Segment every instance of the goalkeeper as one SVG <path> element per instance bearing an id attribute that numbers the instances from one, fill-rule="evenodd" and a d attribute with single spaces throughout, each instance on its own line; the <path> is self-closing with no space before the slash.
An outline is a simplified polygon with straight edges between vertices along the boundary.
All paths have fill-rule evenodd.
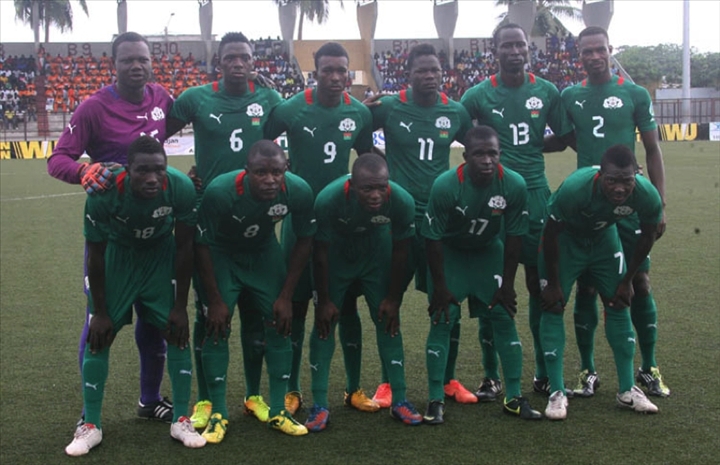
<path id="1" fill-rule="evenodd" d="M 72 184 L 81 184 L 89 194 L 101 191 L 113 185 L 112 167 L 126 164 L 129 144 L 140 135 L 149 135 L 160 141 L 164 141 L 166 133 L 166 118 L 172 106 L 172 98 L 162 86 L 148 82 L 152 73 L 151 58 L 147 40 L 137 33 L 127 32 L 118 36 L 112 44 L 112 60 L 117 79 L 116 83 L 103 88 L 91 96 L 79 106 L 61 135 L 56 147 L 48 161 L 48 172 L 53 177 Z M 171 422 L 173 417 L 172 404 L 160 395 L 160 387 L 162 380 L 166 355 L 166 345 L 159 329 L 139 318 L 135 330 L 135 338 L 140 354 L 140 398 L 137 412 L 140 417 Z M 82 367 L 88 330 L 88 308 L 80 341 L 79 362 Z M 85 151 L 90 157 L 90 163 L 76 163 Z M 86 267 L 84 292 L 88 294 Z M 135 305 L 136 310 L 140 315 L 139 305 Z"/>

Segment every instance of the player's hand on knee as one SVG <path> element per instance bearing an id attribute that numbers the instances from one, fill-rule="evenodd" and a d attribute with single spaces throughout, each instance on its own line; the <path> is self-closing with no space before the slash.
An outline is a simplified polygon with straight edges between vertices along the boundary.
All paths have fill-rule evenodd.
<path id="1" fill-rule="evenodd" d="M 206 320 L 206 339 L 212 339 L 214 344 L 217 344 L 218 340 L 226 340 L 230 331 L 230 314 L 228 309 L 224 302 L 209 305 Z"/>
<path id="2" fill-rule="evenodd" d="M 666 229 L 666 211 L 664 207 L 661 221 L 657 226 L 655 239 L 658 240 L 665 233 Z"/>
<path id="3" fill-rule="evenodd" d="M 87 194 L 93 194 L 105 191 L 112 188 L 115 175 L 113 171 L 122 167 L 116 163 L 85 163 L 81 165 L 79 172 L 81 183 Z"/>
<path id="4" fill-rule="evenodd" d="M 315 311 L 315 324 L 317 332 L 319 338 L 323 340 L 327 339 L 331 332 L 334 324 L 339 319 L 339 312 L 336 306 L 331 302 L 327 302 L 318 304 Z"/>
<path id="5" fill-rule="evenodd" d="M 634 293 L 633 287 L 631 282 L 627 282 L 624 280 L 620 282 L 617 288 L 614 296 L 610 300 L 608 306 L 614 309 L 623 309 L 629 307 Z"/>
<path id="6" fill-rule="evenodd" d="M 273 305 L 273 324 L 275 327 L 277 332 L 285 337 L 289 336 L 291 332 L 292 322 L 292 301 L 285 299 L 277 299 Z"/>
<path id="7" fill-rule="evenodd" d="M 444 288 L 436 288 L 433 293 L 430 304 L 428 308 L 428 312 L 431 318 L 433 324 L 437 324 L 439 322 L 444 320 L 444 323 L 449 324 L 449 310 L 450 304 L 460 305 L 457 300 L 446 287 Z"/>
<path id="8" fill-rule="evenodd" d="M 385 331 L 392 337 L 396 336 L 399 332 L 399 302 L 393 301 L 388 299 L 384 299 L 379 306 L 378 315 L 378 322 L 385 322 Z"/>
<path id="9" fill-rule="evenodd" d="M 565 302 L 562 290 L 559 286 L 552 286 L 548 284 L 541 292 L 541 302 L 543 310 L 553 313 L 562 313 L 564 310 Z"/>
<path id="10" fill-rule="evenodd" d="M 93 315 L 89 326 L 87 340 L 91 353 L 95 354 L 103 350 L 111 345 L 114 338 L 114 329 L 112 321 L 106 313 Z"/>
<path id="11" fill-rule="evenodd" d="M 189 341 L 189 323 L 186 309 L 181 309 L 173 308 L 169 314 L 165 332 L 167 341 L 181 349 L 185 349 L 188 345 Z"/>
<path id="12" fill-rule="evenodd" d="M 517 312 L 517 307 L 516 294 L 513 288 L 500 287 L 496 292 L 488 307 L 490 309 L 499 304 L 504 308 L 511 318 L 514 318 Z"/>

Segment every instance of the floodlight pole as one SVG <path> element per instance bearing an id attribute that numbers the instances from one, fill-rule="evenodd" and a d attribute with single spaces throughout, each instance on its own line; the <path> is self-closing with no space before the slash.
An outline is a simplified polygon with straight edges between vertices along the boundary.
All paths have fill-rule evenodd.
<path id="1" fill-rule="evenodd" d="M 175 14 L 174 12 L 171 12 L 168 19 L 164 29 L 165 42 L 166 46 L 166 53 L 169 57 L 169 41 L 168 28 L 171 21 Z"/>
<path id="2" fill-rule="evenodd" d="M 689 21 L 690 0 L 683 0 L 683 57 L 682 80 L 682 123 L 685 124 L 690 123 L 691 101 L 691 96 L 690 92 L 691 84 L 690 59 L 690 28 Z"/>

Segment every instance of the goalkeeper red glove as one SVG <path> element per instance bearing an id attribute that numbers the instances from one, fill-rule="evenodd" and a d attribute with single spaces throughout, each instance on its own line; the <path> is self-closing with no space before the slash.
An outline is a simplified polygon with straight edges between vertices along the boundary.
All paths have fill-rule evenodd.
<path id="1" fill-rule="evenodd" d="M 115 176 L 112 170 L 122 167 L 116 163 L 83 163 L 79 171 L 81 183 L 87 194 L 93 194 L 105 191 L 112 187 L 112 182 Z"/>

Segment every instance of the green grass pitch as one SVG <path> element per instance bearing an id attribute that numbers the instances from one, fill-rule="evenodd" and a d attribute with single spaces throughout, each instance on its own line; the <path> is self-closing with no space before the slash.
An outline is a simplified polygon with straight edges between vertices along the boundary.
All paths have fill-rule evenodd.
<path id="1" fill-rule="evenodd" d="M 470 463 L 713 463 L 717 460 L 720 425 L 720 285 L 720 144 L 716 142 L 663 143 L 666 166 L 668 230 L 652 252 L 652 276 L 660 317 L 658 358 L 665 380 L 674 392 L 669 399 L 657 399 L 660 414 L 648 417 L 614 407 L 617 380 L 610 350 L 600 329 L 597 336 L 597 365 L 603 384 L 594 398 L 571 400 L 567 422 L 525 422 L 502 415 L 500 403 L 464 406 L 449 401 L 444 426 L 406 427 L 391 419 L 386 409 L 374 415 L 342 407 L 344 380 L 340 349 L 336 349 L 330 385 L 331 423 L 327 431 L 296 439 L 277 433 L 242 413 L 243 384 L 237 317 L 233 324 L 229 381 L 230 426 L 223 444 L 190 451 L 170 439 L 168 425 L 140 420 L 134 414 L 139 391 L 137 351 L 130 326 L 121 331 L 112 349 L 103 414 L 105 438 L 102 445 L 81 460 L 65 457 L 63 449 L 71 439 L 82 404 L 77 360 L 77 342 L 83 320 L 85 301 L 82 291 L 82 212 L 84 196 L 78 186 L 66 185 L 47 176 L 44 160 L 3 160 L 0 165 L 0 458 L 1 464 L 120 463 L 365 463 L 461 464 Z M 408 290 L 402 312 L 409 400 L 424 412 L 427 392 L 424 347 L 428 326 L 424 295 Z M 456 375 L 467 386 L 474 389 L 482 377 L 476 322 L 465 315 Z M 525 350 L 523 388 L 535 409 L 544 410 L 547 399 L 532 392 L 532 344 L 529 330 L 522 272 L 516 284 L 520 300 L 518 324 Z M 361 307 L 365 344 L 362 385 L 372 393 L 380 376 L 373 329 L 365 308 Z M 553 190 L 575 166 L 572 152 L 546 156 L 548 177 Z M 568 350 L 565 377 L 574 385 L 578 361 L 570 315 L 566 316 Z M 172 157 L 169 163 L 185 170 L 193 162 L 189 157 Z M 310 402 L 309 371 L 305 361 L 301 380 Z M 162 393 L 171 395 L 167 378 Z M 459 150 L 453 154 L 455 164 L 461 159 Z M 306 411 L 297 415 L 304 422 Z"/>

